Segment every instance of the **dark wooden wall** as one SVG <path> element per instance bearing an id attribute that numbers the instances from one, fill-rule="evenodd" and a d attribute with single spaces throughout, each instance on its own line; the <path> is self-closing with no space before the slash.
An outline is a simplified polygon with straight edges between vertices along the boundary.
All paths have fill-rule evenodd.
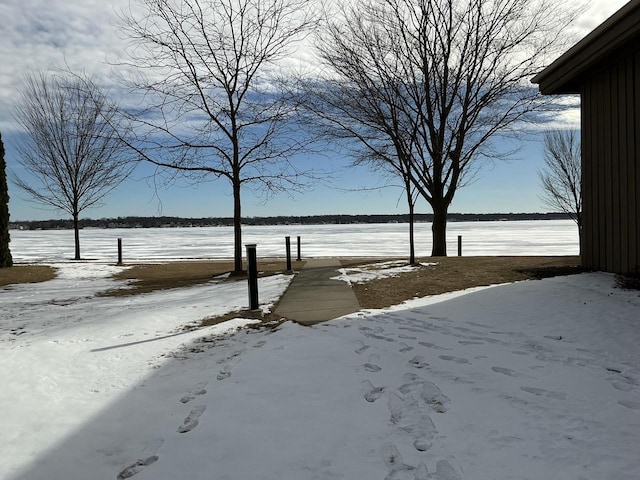
<path id="1" fill-rule="evenodd" d="M 637 218 L 640 213 L 640 46 L 635 46 L 615 58 L 604 68 L 586 75 L 581 87 L 582 114 L 583 182 L 582 188 L 583 206 L 582 260 L 584 266 L 592 269 L 620 273 L 632 272 L 640 267 L 640 223 Z"/>

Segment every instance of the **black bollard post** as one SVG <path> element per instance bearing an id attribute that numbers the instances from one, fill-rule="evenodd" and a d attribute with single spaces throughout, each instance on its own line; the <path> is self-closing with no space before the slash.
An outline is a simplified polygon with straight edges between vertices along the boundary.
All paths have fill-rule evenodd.
<path id="1" fill-rule="evenodd" d="M 297 236 L 297 261 L 301 261 L 301 237 L 299 236 Z"/>
<path id="2" fill-rule="evenodd" d="M 117 241 L 118 249 L 118 261 L 117 265 L 122 265 L 123 261 L 122 252 L 122 239 L 120 238 L 119 237 Z"/>
<path id="3" fill-rule="evenodd" d="M 291 260 L 291 254 L 290 237 L 286 235 L 285 239 L 286 251 L 286 266 L 287 272 L 291 272 L 292 271 Z"/>
<path id="4" fill-rule="evenodd" d="M 246 247 L 247 263 L 248 261 L 247 271 L 249 298 L 249 310 L 257 310 L 259 306 L 258 293 L 258 278 L 256 248 L 256 244 L 247 244 Z"/>
<path id="5" fill-rule="evenodd" d="M 458 256 L 462 256 L 462 237 L 460 234 L 458 237 Z"/>

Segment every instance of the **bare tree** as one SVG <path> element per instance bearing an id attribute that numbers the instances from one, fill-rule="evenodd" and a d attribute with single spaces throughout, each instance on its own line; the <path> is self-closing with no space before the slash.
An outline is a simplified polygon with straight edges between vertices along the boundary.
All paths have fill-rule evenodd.
<path id="1" fill-rule="evenodd" d="M 581 164 L 581 147 L 578 133 L 573 130 L 556 130 L 544 132 L 544 158 L 545 166 L 543 170 L 539 171 L 539 177 L 543 192 L 542 199 L 545 204 L 554 211 L 558 211 L 568 214 L 577 224 L 580 242 L 582 247 L 582 227 Z"/>
<path id="2" fill-rule="evenodd" d="M 14 115 L 27 134 L 19 137 L 16 146 L 19 155 L 18 162 L 27 172 L 23 175 L 12 174 L 12 180 L 36 201 L 67 212 L 73 217 L 76 261 L 80 259 L 79 216 L 82 211 L 97 204 L 129 175 L 133 165 L 127 161 L 125 146 L 118 140 L 117 108 L 100 88 L 90 77 L 66 71 L 51 73 L 37 72 L 26 74 Z"/>
<path id="3" fill-rule="evenodd" d="M 528 85 L 529 79 L 549 57 L 549 51 L 558 47 L 561 31 L 572 18 L 574 12 L 568 12 L 563 4 L 547 0 L 362 0 L 346 5 L 339 15 L 332 14 L 318 39 L 318 51 L 329 72 L 312 90 L 312 107 L 328 128 L 340 131 L 340 135 L 361 143 L 363 149 L 378 157 L 385 157 L 397 171 L 405 170 L 412 184 L 433 209 L 433 256 L 446 255 L 446 234 L 447 212 L 457 190 L 468 182 L 479 167 L 478 160 L 485 158 L 500 158 L 501 154 L 492 140 L 497 134 L 509 132 L 542 106 L 538 91 Z"/>
<path id="4" fill-rule="evenodd" d="M 383 188 L 402 188 L 404 197 L 407 203 L 408 208 L 409 240 L 409 265 L 416 265 L 414 228 L 415 224 L 415 205 L 419 195 L 416 189 L 411 182 L 411 177 L 409 173 L 409 165 L 400 161 L 392 156 L 392 153 L 388 152 L 383 156 L 373 156 L 372 153 L 365 150 L 355 155 L 353 165 L 365 165 L 375 172 L 382 175 L 386 182 Z M 399 179 L 400 183 L 396 183 Z"/>
<path id="5" fill-rule="evenodd" d="M 319 37 L 319 51 L 330 71 L 326 77 L 320 79 L 310 77 L 297 79 L 298 102 L 311 114 L 300 117 L 312 128 L 317 128 L 319 135 L 338 145 L 341 153 L 352 156 L 354 166 L 366 165 L 390 179 L 392 183 L 397 179 L 404 190 L 409 210 L 409 263 L 415 265 L 414 220 L 414 209 L 418 190 L 414 187 L 411 148 L 415 131 L 396 99 L 405 86 L 399 81 L 400 73 L 395 67 L 379 68 L 379 64 L 367 64 L 358 48 L 364 45 L 346 45 L 347 41 L 335 24 L 328 23 L 331 34 L 326 36 L 321 33 Z"/>
<path id="6" fill-rule="evenodd" d="M 145 160 L 197 182 L 225 178 L 230 182 L 233 195 L 235 271 L 242 271 L 241 193 L 242 187 L 254 187 L 256 192 L 267 197 L 281 191 L 297 191 L 308 184 L 311 172 L 298 170 L 292 160 L 308 146 L 295 122 L 295 108 L 276 81 L 280 64 L 293 53 L 295 42 L 303 38 L 315 24 L 314 0 L 139 0 L 141 15 L 130 11 L 122 14 L 122 29 L 130 39 L 129 66 L 135 67 L 139 76 L 133 80 L 134 89 L 145 94 L 146 109 L 133 112 L 138 124 L 137 135 L 128 142 Z"/>

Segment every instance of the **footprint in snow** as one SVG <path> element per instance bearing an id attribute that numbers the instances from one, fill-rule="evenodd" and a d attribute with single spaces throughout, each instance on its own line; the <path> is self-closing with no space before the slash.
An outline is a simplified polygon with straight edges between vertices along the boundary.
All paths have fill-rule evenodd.
<path id="1" fill-rule="evenodd" d="M 200 416 L 203 414 L 206 409 L 206 405 L 200 405 L 194 407 L 189 414 L 185 419 L 183 423 L 178 429 L 178 433 L 186 433 L 192 430 L 198 425 Z"/>
<path id="2" fill-rule="evenodd" d="M 403 342 L 401 344 L 400 342 L 400 347 L 399 352 L 404 353 L 413 350 L 414 347 L 410 346 Z"/>
<path id="3" fill-rule="evenodd" d="M 606 368 L 606 369 L 611 379 L 609 380 L 613 388 L 617 390 L 624 391 L 632 391 L 637 389 L 640 384 L 639 380 L 630 376 L 623 374 L 621 370 L 611 367 Z"/>
<path id="4" fill-rule="evenodd" d="M 467 324 L 475 327 L 479 327 L 487 329 L 491 329 L 492 327 L 488 325 L 476 322 L 466 322 Z"/>
<path id="5" fill-rule="evenodd" d="M 382 370 L 382 368 L 374 364 L 369 363 L 365 363 L 363 366 L 366 371 L 376 373 L 374 372 L 378 372 Z"/>
<path id="6" fill-rule="evenodd" d="M 434 349 L 439 350 L 452 350 L 449 348 L 441 347 L 436 345 L 432 343 L 426 342 L 419 342 L 419 344 L 425 347 Z"/>
<path id="7" fill-rule="evenodd" d="M 426 411 L 411 393 L 404 396 L 404 397 L 393 391 L 389 396 L 388 406 L 390 413 L 390 420 L 402 430 L 413 438 L 413 445 L 415 449 L 422 452 L 431 448 L 433 439 L 435 438 L 436 432 L 435 426 Z"/>
<path id="8" fill-rule="evenodd" d="M 135 475 L 140 472 L 145 468 L 150 465 L 156 462 L 159 458 L 158 456 L 154 455 L 144 459 L 138 460 L 133 464 L 127 467 L 117 474 L 116 480 L 122 480 L 127 479 Z"/>
<path id="9" fill-rule="evenodd" d="M 216 363 L 221 366 L 221 370 L 217 376 L 217 380 L 223 380 L 231 376 L 231 371 L 232 367 L 236 365 L 239 361 L 240 356 L 243 352 L 242 350 L 238 350 L 233 352 L 228 356 L 224 358 L 217 360 Z"/>
<path id="10" fill-rule="evenodd" d="M 383 457 L 383 461 L 389 470 L 389 475 L 385 478 L 392 479 L 398 478 L 398 474 L 414 471 L 415 467 L 405 464 L 397 448 L 392 442 L 382 447 L 380 452 Z"/>
<path id="11" fill-rule="evenodd" d="M 438 386 L 428 381 L 424 381 L 420 394 L 423 401 L 437 413 L 444 413 L 448 410 L 446 406 L 450 401 L 448 397 L 442 393 Z"/>
<path id="12" fill-rule="evenodd" d="M 143 459 L 139 459 L 119 472 L 116 478 L 118 480 L 123 480 L 134 476 L 148 466 L 156 462 L 159 458 L 156 453 L 163 444 L 164 440 L 160 438 L 157 438 L 147 443 L 142 451 L 142 455 Z"/>
<path id="13" fill-rule="evenodd" d="M 410 359 L 408 363 L 415 368 L 420 369 L 422 369 L 428 367 L 428 363 L 425 360 L 423 356 L 417 355 Z"/>
<path id="14" fill-rule="evenodd" d="M 534 387 L 522 386 L 524 387 L 520 387 L 521 390 L 538 396 L 543 396 L 553 398 L 560 400 L 565 400 L 567 395 L 561 392 L 552 391 L 540 388 Z"/>
<path id="15" fill-rule="evenodd" d="M 360 341 L 356 342 L 358 343 L 358 348 L 356 348 L 355 352 L 356 354 L 360 354 L 370 348 L 370 346 L 365 344 L 364 342 L 360 340 Z"/>
<path id="16" fill-rule="evenodd" d="M 630 409 L 635 410 L 640 410 L 640 402 L 629 400 L 619 400 L 618 403 L 623 406 Z"/>
<path id="17" fill-rule="evenodd" d="M 489 337 L 471 337 L 473 341 L 474 340 L 480 341 L 492 344 L 498 345 L 509 346 L 509 343 L 501 340 Z"/>
<path id="18" fill-rule="evenodd" d="M 436 465 L 436 472 L 428 477 L 435 480 L 461 480 L 461 476 L 457 474 L 451 464 L 446 460 L 439 460 Z"/>
<path id="19" fill-rule="evenodd" d="M 193 386 L 188 394 L 182 397 L 180 400 L 181 403 L 187 403 L 193 400 L 198 396 L 203 395 L 207 393 L 207 391 L 204 387 L 206 388 L 207 382 L 202 382 Z"/>
<path id="20" fill-rule="evenodd" d="M 430 381 L 422 380 L 415 374 L 411 372 L 403 375 L 403 379 L 406 383 L 399 387 L 399 391 L 404 395 L 409 395 L 414 393 L 432 410 L 436 413 L 445 413 L 447 410 L 447 405 L 450 401 L 448 397 L 442 393 L 439 387 Z"/>
<path id="21" fill-rule="evenodd" d="M 421 334 L 428 333 L 429 329 L 421 327 L 399 327 L 399 330 L 409 331 L 409 332 Z"/>
<path id="22" fill-rule="evenodd" d="M 464 358 L 446 355 L 440 355 L 439 358 L 446 361 L 452 361 L 459 364 L 470 364 L 469 360 Z"/>
<path id="23" fill-rule="evenodd" d="M 364 393 L 363 396 L 367 402 L 372 403 L 379 399 L 384 391 L 384 387 L 375 387 L 370 381 L 366 380 L 362 382 L 362 388 Z"/>
<path id="24" fill-rule="evenodd" d="M 397 341 L 393 338 L 378 334 L 374 333 L 368 333 L 370 334 L 365 334 L 365 336 L 378 340 L 380 340 L 392 343 Z"/>
<path id="25" fill-rule="evenodd" d="M 418 338 L 414 336 L 411 336 L 403 334 L 399 334 L 398 337 L 402 339 L 415 340 Z"/>
<path id="26" fill-rule="evenodd" d="M 494 372 L 513 377 L 517 377 L 518 375 L 515 371 L 507 368 L 499 367 L 493 367 L 491 368 Z"/>
<path id="27" fill-rule="evenodd" d="M 613 388 L 620 391 L 631 391 L 636 389 L 638 387 L 633 384 L 629 382 L 621 381 L 615 381 L 615 380 L 610 382 Z"/>
<path id="28" fill-rule="evenodd" d="M 366 371 L 371 372 L 378 372 L 382 370 L 382 368 L 377 365 L 377 361 L 378 362 L 380 358 L 378 354 L 374 353 L 369 356 L 368 362 L 363 365 Z"/>

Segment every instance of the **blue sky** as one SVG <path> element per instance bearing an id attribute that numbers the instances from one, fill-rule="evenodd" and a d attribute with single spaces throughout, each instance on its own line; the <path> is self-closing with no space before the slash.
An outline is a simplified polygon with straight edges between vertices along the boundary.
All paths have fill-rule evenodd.
<path id="1" fill-rule="evenodd" d="M 70 0 L 52 2 L 48 0 L 3 0 L 0 4 L 0 18 L 11 19 L 0 26 L 0 127 L 7 152 L 6 159 L 9 168 L 17 168 L 12 142 L 17 128 L 10 114 L 23 73 L 35 68 L 46 70 L 56 65 L 68 64 L 71 69 L 83 69 L 88 73 L 103 80 L 108 88 L 113 71 L 108 61 L 118 57 L 123 45 L 114 26 L 116 22 L 115 10 L 128 7 L 130 0 Z M 323 164 L 330 163 L 336 174 L 332 186 L 318 184 L 313 188 L 292 198 L 282 194 L 265 202 L 246 191 L 243 198 L 243 215 L 249 216 L 392 213 L 406 213 L 406 203 L 400 189 L 363 190 L 384 184 L 380 177 L 365 169 L 346 168 L 349 162 L 346 158 L 305 158 L 300 161 Z M 232 198 L 228 181 L 222 180 L 197 185 L 181 184 L 154 187 L 148 176 L 151 169 L 141 166 L 129 179 L 107 197 L 101 207 L 86 210 L 82 216 L 94 218 L 128 216 L 152 216 L 163 215 L 189 217 L 232 216 Z M 472 184 L 458 191 L 450 212 L 477 213 L 546 211 L 541 201 L 537 173 L 542 164 L 541 134 L 537 134 L 522 142 L 522 148 L 511 160 L 482 166 L 476 179 Z M 25 194 L 9 184 L 11 220 L 33 220 L 68 217 L 64 213 L 42 207 L 27 200 Z M 625 0 L 594 0 L 577 21 L 575 28 L 577 37 L 584 35 L 625 4 Z M 565 119 L 575 127 L 578 115 L 574 110 Z M 417 211 L 430 212 L 429 205 L 419 200 Z"/>
<path id="2" fill-rule="evenodd" d="M 325 184 L 319 183 L 302 192 L 293 195 L 281 194 L 266 201 L 253 195 L 251 191 L 245 191 L 243 197 L 243 216 L 256 216 L 333 214 L 406 213 L 407 209 L 403 190 L 393 186 L 381 187 L 388 183 L 386 179 L 367 169 L 350 167 L 348 159 L 340 158 L 310 157 L 301 160 L 334 169 L 333 178 Z M 164 185 L 160 179 L 154 180 L 151 167 L 141 164 L 133 175 L 106 198 L 101 207 L 86 210 L 81 217 L 96 218 L 126 216 L 175 216 L 192 217 L 231 216 L 233 203 L 228 181 L 223 179 L 195 185 L 183 180 L 170 185 Z M 478 174 L 471 184 L 459 190 L 450 211 L 468 213 L 518 212 L 532 212 L 545 211 L 538 197 L 537 172 L 542 154 L 540 142 L 526 141 L 519 152 L 508 160 L 482 164 Z M 43 207 L 28 200 L 26 194 L 10 185 L 10 211 L 12 220 L 33 220 L 68 217 L 64 213 Z M 431 210 L 426 202 L 419 200 L 417 206 L 419 212 L 427 213 Z M 15 158 L 12 146 L 8 141 L 6 159 Z"/>

